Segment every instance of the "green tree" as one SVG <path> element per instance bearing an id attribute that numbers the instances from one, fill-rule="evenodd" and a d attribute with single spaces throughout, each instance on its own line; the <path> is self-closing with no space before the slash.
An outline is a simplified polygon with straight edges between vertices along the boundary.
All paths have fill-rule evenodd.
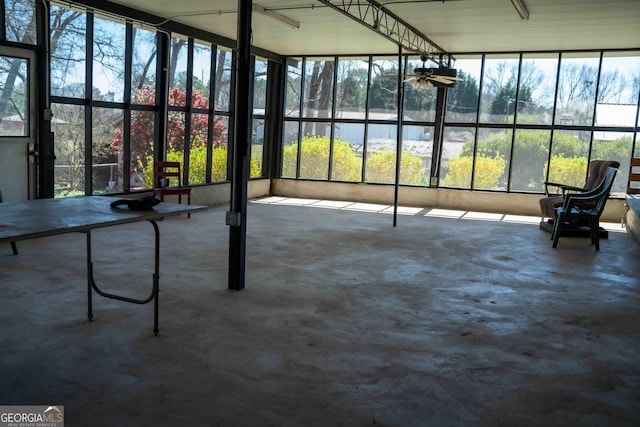
<path id="1" fill-rule="evenodd" d="M 337 107 L 342 110 L 355 109 L 364 110 L 366 94 L 367 70 L 362 68 L 355 68 L 347 70 L 347 75 L 343 78 L 338 80 L 337 87 Z"/>
<path id="2" fill-rule="evenodd" d="M 393 111 L 397 110 L 397 91 L 398 83 L 397 78 L 389 78 L 388 75 L 397 76 L 397 69 L 393 68 L 391 69 L 385 70 L 385 74 L 376 75 L 372 80 L 369 96 L 369 108 L 386 111 L 388 110 Z"/>
<path id="3" fill-rule="evenodd" d="M 496 95 L 492 100 L 490 108 L 490 113 L 496 115 L 513 115 L 515 111 L 516 88 L 511 80 L 505 86 L 501 87 Z M 532 100 L 532 92 L 530 87 L 526 86 L 522 86 L 518 94 L 518 103 L 524 105 L 531 104 Z"/>
<path id="4" fill-rule="evenodd" d="M 436 88 L 431 89 L 415 88 L 410 84 L 406 84 L 404 87 L 405 92 L 404 97 L 404 114 L 413 119 L 422 119 L 424 112 L 430 112 L 431 116 L 428 118 L 432 120 L 435 115 L 436 93 Z"/>
<path id="5" fill-rule="evenodd" d="M 520 130 L 516 133 L 515 150 L 518 158 L 527 160 L 518 162 L 518 170 L 511 174 L 511 187 L 517 189 L 542 188 L 542 184 L 549 151 L 548 144 L 548 133 L 534 130 Z M 508 171 L 511 167 L 508 155 L 511 151 L 511 135 L 501 132 L 491 133 L 488 138 L 481 141 L 478 146 L 476 155 L 491 158 L 505 157 L 506 164 L 504 171 Z M 554 156 L 573 157 L 580 156 L 581 142 L 577 136 L 563 133 L 556 133 L 554 137 Z M 474 145 L 472 141 L 465 143 L 460 156 L 473 156 Z"/>
<path id="6" fill-rule="evenodd" d="M 450 120 L 457 120 L 467 114 L 471 113 L 475 114 L 477 112 L 479 96 L 479 88 L 477 80 L 472 76 L 459 70 L 457 76 L 464 79 L 460 81 L 457 81 L 454 87 L 447 90 L 447 109 Z"/>
<path id="7" fill-rule="evenodd" d="M 143 176 L 145 184 L 153 184 L 148 175 L 152 176 L 151 167 L 153 160 L 155 125 L 154 113 L 150 111 L 142 111 L 132 116 L 130 143 L 131 158 L 134 171 Z M 206 159 L 199 165 L 202 148 L 206 154 L 207 139 L 209 130 L 206 114 L 192 115 L 190 134 L 189 183 L 205 183 L 204 168 L 202 173 L 197 172 L 198 167 L 206 167 Z M 172 112 L 168 115 L 167 132 L 167 160 L 171 160 L 169 156 L 182 156 L 184 151 L 185 130 L 184 115 Z M 227 126 L 221 116 L 215 116 L 213 130 L 213 148 L 227 147 Z M 155 99 L 155 89 L 149 86 L 136 90 L 132 102 L 141 105 L 154 105 Z M 170 105 L 184 105 L 186 93 L 178 88 L 172 88 L 169 92 Z M 112 152 L 121 152 L 124 141 L 123 129 L 119 127 L 115 132 L 112 144 Z M 193 106 L 197 108 L 206 108 L 208 104 L 208 98 L 195 91 L 192 95 Z M 226 179 L 226 163 L 222 169 L 223 179 Z M 172 159 L 183 163 L 183 157 Z M 212 170 L 212 174 L 218 174 L 218 171 Z M 192 164 L 192 160 L 197 164 Z"/>

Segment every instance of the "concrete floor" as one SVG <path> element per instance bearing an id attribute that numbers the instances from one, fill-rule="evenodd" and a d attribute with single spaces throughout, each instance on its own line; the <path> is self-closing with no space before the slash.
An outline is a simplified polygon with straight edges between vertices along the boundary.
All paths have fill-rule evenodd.
<path id="1" fill-rule="evenodd" d="M 226 206 L 161 222 L 160 335 L 152 335 L 152 308 L 95 297 L 93 322 L 86 321 L 85 236 L 79 233 L 19 242 L 20 255 L 13 256 L 8 245 L 0 251 L 0 404 L 64 405 L 67 426 L 596 426 L 640 425 L 640 245 L 628 233 L 612 232 L 597 253 L 585 238 L 561 239 L 558 249 L 552 249 L 548 234 L 529 223 L 424 216 L 427 210 L 401 216 L 395 229 L 388 214 L 305 206 L 255 203 L 249 204 L 246 290 L 227 291 L 228 231 L 224 221 Z M 148 294 L 151 282 L 152 226 L 141 223 L 96 231 L 93 236 L 96 279 L 101 287 L 142 297 Z"/>

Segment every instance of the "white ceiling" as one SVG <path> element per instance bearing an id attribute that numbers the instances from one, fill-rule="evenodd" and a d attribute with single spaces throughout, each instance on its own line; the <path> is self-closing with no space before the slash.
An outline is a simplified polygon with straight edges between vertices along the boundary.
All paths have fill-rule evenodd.
<path id="1" fill-rule="evenodd" d="M 398 16 L 448 52 L 484 52 L 640 48 L 640 0 L 524 0 L 530 13 L 530 20 L 521 20 L 509 0 L 428 0 L 410 3 L 406 0 L 377 0 Z M 253 45 L 283 55 L 320 55 L 398 53 L 396 45 L 349 18 L 315 0 L 258 0 L 254 3 L 298 21 L 301 28 L 293 29 L 254 11 L 252 18 Z M 112 0 L 113 3 L 124 5 L 236 40 L 237 0 Z"/>

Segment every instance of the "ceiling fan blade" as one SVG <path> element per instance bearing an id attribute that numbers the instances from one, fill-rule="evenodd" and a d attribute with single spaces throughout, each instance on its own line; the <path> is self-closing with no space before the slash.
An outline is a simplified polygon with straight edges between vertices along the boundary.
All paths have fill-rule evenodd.
<path id="1" fill-rule="evenodd" d="M 419 79 L 419 76 L 412 76 L 404 80 L 401 81 L 403 82 L 409 82 L 414 81 Z"/>
<path id="2" fill-rule="evenodd" d="M 464 80 L 461 78 L 456 77 L 440 76 L 435 76 L 433 75 L 428 78 L 431 80 L 436 81 L 442 83 L 450 84 L 457 80 Z"/>
<path id="3" fill-rule="evenodd" d="M 430 80 L 443 83 L 452 83 L 453 81 L 453 80 L 447 77 L 441 76 L 430 76 L 429 79 Z"/>

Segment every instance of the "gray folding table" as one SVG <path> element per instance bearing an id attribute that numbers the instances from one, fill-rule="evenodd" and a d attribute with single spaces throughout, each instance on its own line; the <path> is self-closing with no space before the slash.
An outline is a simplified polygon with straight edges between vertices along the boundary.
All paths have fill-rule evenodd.
<path id="1" fill-rule="evenodd" d="M 15 241 L 75 232 L 86 233 L 87 268 L 88 318 L 93 319 L 92 306 L 92 291 L 104 297 L 137 304 L 146 304 L 154 300 L 154 334 L 158 335 L 158 306 L 160 247 L 158 221 L 164 218 L 201 210 L 207 210 L 207 206 L 187 205 L 163 202 L 157 205 L 151 210 L 131 210 L 127 208 L 111 208 L 110 203 L 116 199 L 102 196 L 88 196 L 53 199 L 41 199 L 23 202 L 6 202 L 0 205 L 0 244 Z M 103 292 L 94 281 L 91 248 L 91 230 L 93 229 L 137 222 L 146 220 L 152 224 L 155 235 L 154 268 L 152 290 L 147 299 L 137 299 Z"/>

